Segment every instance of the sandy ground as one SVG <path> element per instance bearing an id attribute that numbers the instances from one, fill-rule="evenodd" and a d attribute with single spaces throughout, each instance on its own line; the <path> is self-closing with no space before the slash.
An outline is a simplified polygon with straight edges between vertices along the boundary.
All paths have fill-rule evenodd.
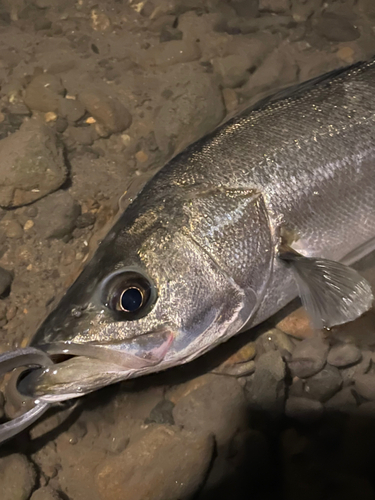
<path id="1" fill-rule="evenodd" d="M 375 52 L 375 3 L 371 0 L 170 0 L 136 1 L 47 0 L 1 0 L 0 11 L 0 351 L 26 345 L 38 325 L 80 271 L 102 233 L 118 211 L 119 200 L 133 179 L 141 183 L 184 146 L 211 131 L 226 117 L 261 94 L 373 56 Z M 280 321 L 280 317 L 253 332 L 246 333 L 190 365 L 104 389 L 73 404 L 54 409 L 34 427 L 0 449 L 0 496 L 2 500 L 169 500 L 225 498 L 248 499 L 375 499 L 373 472 L 375 463 L 375 357 L 374 312 L 325 336 L 312 333 L 303 314 L 299 311 Z M 0 417 L 6 419 L 17 411 L 0 395 Z M 375 285 L 373 259 L 367 259 L 360 267 Z M 308 367 L 297 364 L 301 356 L 311 361 Z"/>

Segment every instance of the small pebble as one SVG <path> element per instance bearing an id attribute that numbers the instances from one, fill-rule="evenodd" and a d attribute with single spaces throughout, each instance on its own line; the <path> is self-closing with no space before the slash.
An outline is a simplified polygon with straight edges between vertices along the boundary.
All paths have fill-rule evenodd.
<path id="1" fill-rule="evenodd" d="M 23 234 L 23 230 L 22 227 L 18 221 L 14 220 L 8 220 L 4 222 L 6 237 L 14 239 L 18 239 L 22 238 Z"/>
<path id="2" fill-rule="evenodd" d="M 90 212 L 86 212 L 77 217 L 76 223 L 76 227 L 81 229 L 84 228 L 91 226 L 95 223 L 96 219 L 96 217 L 94 213 Z"/>
<path id="3" fill-rule="evenodd" d="M 328 365 L 319 372 L 306 380 L 305 388 L 305 392 L 308 396 L 318 400 L 322 402 L 326 401 L 339 391 L 342 385 L 342 378 L 339 370 L 335 367 Z"/>
<path id="4" fill-rule="evenodd" d="M 31 229 L 34 225 L 34 221 L 32 220 L 27 220 L 23 227 L 24 231 L 27 231 Z"/>
<path id="5" fill-rule="evenodd" d="M 329 349 L 329 344 L 319 337 L 315 337 L 313 338 L 305 339 L 297 345 L 292 355 L 292 360 L 288 363 L 293 375 L 303 378 L 311 377 L 313 375 L 319 372 L 324 366 L 326 362 Z"/>
<path id="6" fill-rule="evenodd" d="M 0 296 L 4 295 L 7 291 L 8 292 L 11 286 L 13 280 L 13 276 L 12 273 L 5 269 L 1 267 L 0 268 Z"/>
<path id="7" fill-rule="evenodd" d="M 324 409 L 322 403 L 318 401 L 307 398 L 299 397 L 289 397 L 286 403 L 285 410 L 285 414 L 289 417 L 304 421 L 313 421 L 318 419 L 322 416 Z"/>
<path id="8" fill-rule="evenodd" d="M 357 363 L 361 360 L 362 356 L 361 351 L 353 344 L 346 343 L 344 344 L 338 344 L 332 347 L 328 354 L 327 361 L 330 365 L 337 367 L 346 367 Z"/>
<path id="9" fill-rule="evenodd" d="M 28 217 L 32 217 L 32 218 L 37 216 L 38 212 L 38 211 L 37 207 L 33 206 L 28 206 L 25 211 L 25 212 Z"/>
<path id="10" fill-rule="evenodd" d="M 58 112 L 60 97 L 65 91 L 60 79 L 56 76 L 48 73 L 44 73 L 35 77 L 34 77 L 26 89 L 25 93 L 24 102 L 30 109 L 47 113 L 48 112 Z"/>

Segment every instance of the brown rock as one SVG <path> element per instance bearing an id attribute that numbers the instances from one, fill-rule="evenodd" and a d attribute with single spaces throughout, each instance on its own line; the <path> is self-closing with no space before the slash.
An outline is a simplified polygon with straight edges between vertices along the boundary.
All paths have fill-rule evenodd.
<path id="1" fill-rule="evenodd" d="M 236 432 L 243 426 L 246 419 L 246 402 L 243 390 L 235 378 L 222 376 L 209 375 L 184 384 L 185 390 L 189 391 L 190 385 L 193 390 L 177 401 L 173 411 L 173 415 L 176 425 L 182 425 L 185 429 L 197 432 L 213 433 L 219 446 L 227 444 Z"/>
<path id="2" fill-rule="evenodd" d="M 132 122 L 132 118 L 129 112 L 122 103 L 115 98 L 110 96 L 98 89 L 93 89 L 82 92 L 79 96 L 79 99 L 87 110 L 108 133 L 108 134 L 121 132 L 128 128 Z"/>
<path id="3" fill-rule="evenodd" d="M 307 314 L 304 308 L 300 307 L 287 316 L 283 319 L 276 325 L 278 329 L 296 338 L 301 339 L 309 338 L 315 336 L 315 331 L 311 327 L 310 323 L 310 319 Z"/>
<path id="4" fill-rule="evenodd" d="M 175 498 L 184 499 L 196 492 L 205 476 L 210 463 L 213 449 L 213 439 L 211 435 L 194 433 L 170 427 L 158 426 L 151 426 L 138 440 L 131 444 L 119 455 L 107 458 L 97 470 L 96 483 L 101 500 L 162 500 Z"/>
<path id="5" fill-rule="evenodd" d="M 24 123 L 18 131 L 6 138 L 0 141 L 0 206 L 7 207 L 21 206 L 32 202 L 59 188 L 67 178 L 67 170 L 63 158 L 62 151 L 57 142 L 54 132 L 44 124 L 36 120 L 31 120 Z"/>
<path id="6" fill-rule="evenodd" d="M 0 458 L 0 473 L 1 495 L 1 500 L 28 500 L 35 485 L 36 475 L 35 471 L 31 463 L 27 460 L 26 456 L 19 454 L 13 454 Z"/>
<path id="7" fill-rule="evenodd" d="M 60 80 L 57 76 L 46 73 L 36 76 L 30 83 L 26 89 L 24 100 L 25 104 L 32 110 L 44 112 L 58 112 L 60 96 L 64 94 L 65 90 Z"/>

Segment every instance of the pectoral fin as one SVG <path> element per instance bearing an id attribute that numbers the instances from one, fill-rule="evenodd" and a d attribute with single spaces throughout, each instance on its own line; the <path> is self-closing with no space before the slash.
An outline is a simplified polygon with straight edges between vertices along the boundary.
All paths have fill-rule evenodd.
<path id="1" fill-rule="evenodd" d="M 330 327 L 351 321 L 355 319 L 371 308 L 373 300 L 372 290 L 368 282 L 355 270 L 343 264 L 325 259 L 305 257 L 288 247 L 284 246 L 279 250 L 279 257 L 290 265 L 294 275 L 302 303 L 312 320 L 313 326 L 318 329 Z"/>

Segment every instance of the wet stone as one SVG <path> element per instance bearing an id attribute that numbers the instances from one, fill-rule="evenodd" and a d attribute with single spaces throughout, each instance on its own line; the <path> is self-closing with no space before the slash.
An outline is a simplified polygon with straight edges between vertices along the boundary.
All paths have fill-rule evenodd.
<path id="1" fill-rule="evenodd" d="M 67 191 L 58 191 L 37 202 L 38 215 L 35 219 L 35 229 L 38 236 L 42 239 L 56 238 L 58 239 L 70 234 L 75 227 L 77 218 L 80 214 L 80 206 L 71 196 Z"/>
<path id="2" fill-rule="evenodd" d="M 75 122 L 82 118 L 85 113 L 85 108 L 78 100 L 74 99 L 61 98 L 59 102 L 59 112 L 61 116 L 71 122 Z"/>
<path id="3" fill-rule="evenodd" d="M 146 424 L 150 423 L 167 424 L 173 425 L 175 424 L 173 416 L 173 409 L 175 405 L 172 401 L 164 399 L 158 403 L 151 411 L 149 417 L 145 421 Z"/>
<path id="4" fill-rule="evenodd" d="M 36 76 L 30 83 L 26 89 L 24 100 L 25 104 L 32 110 L 44 112 L 57 112 L 59 108 L 59 104 L 60 96 L 64 94 L 65 90 L 60 80 L 57 76 L 46 73 Z"/>
<path id="5" fill-rule="evenodd" d="M 315 29 L 319 35 L 325 37 L 327 40 L 335 42 L 347 42 L 355 40 L 360 36 L 359 30 L 346 18 L 342 16 L 331 13 L 326 13 L 318 20 Z"/>
<path id="6" fill-rule="evenodd" d="M 61 497 L 58 492 L 49 486 L 45 486 L 41 488 L 40 488 L 33 493 L 30 499 L 31 500 L 61 500 Z"/>
<path id="7" fill-rule="evenodd" d="M 81 229 L 84 228 L 94 225 L 96 218 L 95 214 L 91 212 L 87 212 L 78 216 L 76 222 L 76 227 Z"/>
<path id="8" fill-rule="evenodd" d="M 290 0 L 259 0 L 259 9 L 260 11 L 264 11 L 276 13 L 278 14 L 283 13 L 289 10 L 290 8 Z"/>
<path id="9" fill-rule="evenodd" d="M 214 433 L 217 445 L 226 445 L 237 431 L 243 425 L 246 420 L 246 402 L 243 389 L 234 377 L 230 377 L 215 375 L 207 375 L 201 379 L 199 384 L 195 389 L 194 384 L 200 380 L 190 382 L 180 388 L 181 390 L 189 391 L 190 385 L 192 390 L 177 401 L 173 411 L 173 415 L 176 425 L 182 425 L 185 429 L 196 432 Z M 172 394 L 169 398 L 173 399 Z"/>
<path id="10" fill-rule="evenodd" d="M 362 355 L 360 350 L 355 345 L 346 343 L 348 344 L 340 344 L 333 346 L 328 354 L 327 361 L 330 365 L 338 367 L 346 367 L 357 363 L 361 361 Z"/>
<path id="11" fill-rule="evenodd" d="M 324 409 L 322 403 L 318 401 L 303 397 L 294 397 L 292 396 L 287 399 L 285 407 L 285 414 L 289 417 L 294 419 L 308 422 L 313 421 L 319 419 L 323 415 Z"/>
<path id="12" fill-rule="evenodd" d="M 11 272 L 1 267 L 0 268 L 0 297 L 9 291 L 10 288 L 13 280 L 13 276 Z"/>
<path id="13" fill-rule="evenodd" d="M 122 454 L 111 457 L 107 457 L 96 470 L 96 483 L 97 491 L 101 500 L 143 500 L 147 498 L 154 500 L 164 500 L 168 498 L 187 498 L 196 492 L 205 477 L 210 464 L 213 450 L 213 436 L 178 429 L 174 427 L 158 426 L 152 426 L 144 432 L 139 439 L 129 445 Z"/>
<path id="14" fill-rule="evenodd" d="M 324 407 L 329 411 L 333 411 L 345 413 L 349 413 L 354 412 L 357 408 L 357 401 L 354 395 L 353 387 L 344 387 L 344 388 L 327 401 L 325 402 Z"/>
<path id="15" fill-rule="evenodd" d="M 329 366 L 331 365 L 326 365 L 321 371 L 306 380 L 305 389 L 305 393 L 307 393 L 309 397 L 316 399 L 322 402 L 326 401 L 330 398 L 337 392 L 338 392 L 342 385 L 342 378 L 339 370 L 335 367 Z"/>
<path id="16" fill-rule="evenodd" d="M 292 354 L 295 348 L 295 345 L 291 339 L 282 331 L 276 328 L 272 328 L 272 329 L 264 333 L 257 338 L 256 343 L 259 353 L 262 353 L 274 350 L 279 350 L 283 356 Z"/>
<path id="17" fill-rule="evenodd" d="M 248 398 L 250 403 L 266 411 L 274 411 L 278 412 L 282 410 L 284 406 L 285 392 L 285 366 L 281 354 L 277 351 L 270 351 L 260 356 L 256 361 L 256 369 L 250 386 L 248 392 Z"/>
<path id="18" fill-rule="evenodd" d="M 354 378 L 356 374 L 364 374 L 368 372 L 370 368 L 371 364 L 371 357 L 372 353 L 368 350 L 362 350 L 361 354 L 362 358 L 360 362 L 354 365 L 340 369 L 340 371 L 344 381 L 344 384 L 347 385 L 354 383 Z"/>
<path id="19" fill-rule="evenodd" d="M 370 400 L 375 400 L 375 378 L 374 374 L 367 373 L 369 374 L 357 374 L 354 376 L 355 388 L 358 394 L 364 398 Z"/>
<path id="20" fill-rule="evenodd" d="M 79 99 L 88 112 L 92 115 L 108 134 L 121 132 L 128 128 L 132 121 L 131 114 L 119 100 L 109 95 L 98 89 L 91 89 L 83 92 L 79 95 Z"/>
<path id="21" fill-rule="evenodd" d="M 319 372 L 324 366 L 326 362 L 329 349 L 329 344 L 319 337 L 315 337 L 310 339 L 306 339 L 297 345 L 292 355 L 292 359 L 288 364 L 293 376 L 297 376 L 300 378 L 307 378 Z"/>
<path id="22" fill-rule="evenodd" d="M 234 88 L 242 85 L 246 82 L 249 77 L 249 71 L 248 73 L 249 65 L 248 58 L 241 55 L 229 55 L 222 58 L 217 58 L 213 61 L 213 65 L 214 69 L 220 76 L 221 82 L 224 87 Z"/>
<path id="23" fill-rule="evenodd" d="M 28 500 L 35 486 L 36 474 L 32 464 L 27 460 L 26 456 L 19 454 L 13 454 L 0 458 L 0 473 L 1 495 L 1 500 Z"/>
<path id="24" fill-rule="evenodd" d="M 51 129 L 37 120 L 31 120 L 24 123 L 18 131 L 0 141 L 0 155 L 2 159 L 0 166 L 0 206 L 7 207 L 15 207 L 24 205 L 39 199 L 60 187 L 66 179 L 67 171 L 64 161 L 61 148 L 57 143 L 55 134 Z"/>

